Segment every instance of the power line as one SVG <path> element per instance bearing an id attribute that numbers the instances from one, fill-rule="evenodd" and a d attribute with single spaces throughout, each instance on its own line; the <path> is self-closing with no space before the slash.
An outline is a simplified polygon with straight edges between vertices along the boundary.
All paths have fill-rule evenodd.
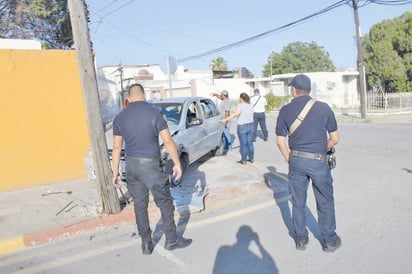
<path id="1" fill-rule="evenodd" d="M 375 4 L 390 6 L 398 6 L 403 5 L 412 4 L 412 1 L 410 0 L 367 0 Z"/>
<path id="2" fill-rule="evenodd" d="M 253 36 L 227 45 L 211 50 L 195 55 L 180 59 L 178 62 L 184 62 L 196 59 L 230 49 L 236 47 L 238 47 L 242 45 L 253 41 L 274 33 L 280 31 L 290 28 L 298 24 L 320 15 L 341 6 L 347 3 L 347 0 L 341 0 L 317 12 L 282 26 L 267 31 Z"/>

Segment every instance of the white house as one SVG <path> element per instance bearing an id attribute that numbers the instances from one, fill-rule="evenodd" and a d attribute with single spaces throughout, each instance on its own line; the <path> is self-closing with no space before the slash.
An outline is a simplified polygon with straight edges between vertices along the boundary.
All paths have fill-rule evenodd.
<path id="1" fill-rule="evenodd" d="M 238 100 L 240 93 L 245 92 L 251 95 L 255 88 L 259 88 L 262 95 L 269 93 L 279 96 L 286 96 L 290 95 L 290 89 L 288 84 L 296 74 L 285 74 L 262 78 L 243 78 L 213 79 L 212 71 L 208 70 L 191 70 L 179 65 L 176 71 L 171 77 L 171 82 L 169 82 L 169 76 L 163 72 L 158 65 L 146 65 L 144 66 L 106 66 L 98 69 L 98 73 L 114 83 L 111 89 L 114 98 L 122 98 L 121 89 L 126 90 L 128 85 L 138 82 L 142 84 L 146 89 L 148 98 L 162 97 L 197 96 L 210 97 L 210 92 L 217 92 L 228 89 L 230 100 Z M 325 72 L 305 73 L 312 79 L 312 88 L 311 95 L 314 99 L 328 103 L 330 106 L 338 108 L 354 108 L 360 105 L 357 89 L 357 84 L 358 72 L 349 70 L 341 72 Z"/>

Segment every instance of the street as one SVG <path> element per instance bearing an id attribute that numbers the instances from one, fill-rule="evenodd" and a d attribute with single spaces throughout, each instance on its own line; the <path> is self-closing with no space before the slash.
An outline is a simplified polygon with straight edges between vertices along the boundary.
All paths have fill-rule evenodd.
<path id="1" fill-rule="evenodd" d="M 287 165 L 277 150 L 273 133 L 274 120 L 270 117 L 267 122 L 270 135 L 268 143 L 259 138 L 255 144 L 255 164 L 249 164 L 245 167 L 251 174 L 250 186 L 266 186 L 261 191 L 217 204 L 206 204 L 205 211 L 187 216 L 175 215 L 180 234 L 193 239 L 193 244 L 185 249 L 168 251 L 163 248 L 164 240 L 158 218 L 151 220 L 156 244 L 152 256 L 141 255 L 139 238 L 134 224 L 120 224 L 116 226 L 103 228 L 61 241 L 42 245 L 0 257 L 0 273 L 412 273 L 412 268 L 412 213 L 412 148 L 408 141 L 412 135 L 411 123 L 389 124 L 357 123 L 340 123 L 341 141 L 336 148 L 337 166 L 333 171 L 337 222 L 337 232 L 342 238 L 343 246 L 334 253 L 324 253 L 321 248 L 320 237 L 316 222 L 316 208 L 312 190 L 309 188 L 307 216 L 310 234 L 308 248 L 304 251 L 297 251 L 290 233 L 292 229 L 289 196 L 287 184 Z M 239 158 L 238 149 L 234 149 L 225 157 L 219 157 L 220 168 L 217 173 L 230 174 L 234 162 Z M 204 171 L 196 171 L 202 163 L 192 167 L 186 180 Z M 211 183 L 205 172 L 206 182 Z M 236 132 L 232 127 L 232 135 Z M 207 161 L 217 161 L 212 158 Z"/>

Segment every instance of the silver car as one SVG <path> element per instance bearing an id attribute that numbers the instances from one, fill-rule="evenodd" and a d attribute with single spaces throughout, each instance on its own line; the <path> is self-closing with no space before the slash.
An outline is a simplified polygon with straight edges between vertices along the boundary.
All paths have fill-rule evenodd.
<path id="1" fill-rule="evenodd" d="M 200 97 L 183 97 L 179 98 L 156 99 L 148 102 L 161 110 L 168 125 L 172 136 L 176 144 L 180 157 L 182 168 L 184 170 L 191 164 L 206 154 L 211 152 L 213 156 L 218 155 L 222 155 L 224 151 L 223 125 L 219 122 L 222 118 L 217 109 L 213 101 L 209 99 Z M 166 175 L 171 173 L 172 163 L 167 154 L 160 139 L 161 155 L 161 165 L 164 167 Z M 179 183 L 170 178 L 171 185 L 174 186 Z"/>
<path id="2" fill-rule="evenodd" d="M 213 101 L 207 98 L 199 97 L 179 97 L 175 98 L 156 99 L 147 102 L 161 110 L 168 125 L 171 134 L 176 144 L 180 159 L 183 171 L 187 169 L 189 165 L 208 153 L 212 153 L 213 156 L 222 155 L 225 149 L 224 145 L 223 124 L 219 122 L 222 118 L 217 109 Z M 160 164 L 163 168 L 165 173 L 169 176 L 169 182 L 172 187 L 178 185 L 180 182 L 173 179 L 171 175 L 171 171 L 173 164 L 159 136 L 159 143 L 161 151 Z M 90 159 L 90 152 L 85 161 L 88 177 L 91 179 L 96 179 L 92 159 Z M 110 159 L 111 157 L 113 136 L 112 135 L 111 123 L 107 127 L 106 136 Z M 120 166 L 120 171 L 123 179 L 126 180 L 125 163 L 126 154 L 122 150 Z"/>

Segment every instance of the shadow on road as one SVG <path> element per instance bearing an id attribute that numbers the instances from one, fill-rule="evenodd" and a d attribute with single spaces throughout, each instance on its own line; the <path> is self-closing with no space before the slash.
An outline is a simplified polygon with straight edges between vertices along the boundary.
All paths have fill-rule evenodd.
<path id="1" fill-rule="evenodd" d="M 291 201 L 291 194 L 289 188 L 288 178 L 287 174 L 277 172 L 276 167 L 267 167 L 269 172 L 264 174 L 264 181 L 269 188 L 273 191 L 276 203 L 280 210 L 283 221 L 288 230 L 289 234 L 293 240 L 294 237 L 294 227 L 292 217 L 291 210 L 289 206 L 289 201 Z M 317 222 L 315 218 L 308 207 L 306 207 L 307 226 L 309 230 L 322 245 L 322 238 L 318 226 Z"/>
<path id="2" fill-rule="evenodd" d="M 206 155 L 191 165 L 185 173 L 181 183 L 177 186 L 171 188 L 171 192 L 176 210 L 179 214 L 179 219 L 176 224 L 177 226 L 177 234 L 179 238 L 183 236 L 190 219 L 191 214 L 197 212 L 204 210 L 204 199 L 208 192 L 205 172 L 204 173 L 197 168 L 210 159 L 211 155 Z M 153 234 L 153 241 L 156 245 L 160 240 L 163 234 L 163 224 L 161 218 L 155 228 Z"/>
<path id="3" fill-rule="evenodd" d="M 235 244 L 231 245 L 221 246 L 218 251 L 213 270 L 213 274 L 217 274 L 222 273 L 222 274 L 233 273 L 268 273 L 277 274 L 278 270 L 273 259 L 261 244 L 258 234 L 252 230 L 250 226 L 243 225 L 239 229 L 236 235 L 237 240 Z M 258 248 L 260 254 L 256 254 L 250 249 L 250 245 L 254 242 Z"/>

